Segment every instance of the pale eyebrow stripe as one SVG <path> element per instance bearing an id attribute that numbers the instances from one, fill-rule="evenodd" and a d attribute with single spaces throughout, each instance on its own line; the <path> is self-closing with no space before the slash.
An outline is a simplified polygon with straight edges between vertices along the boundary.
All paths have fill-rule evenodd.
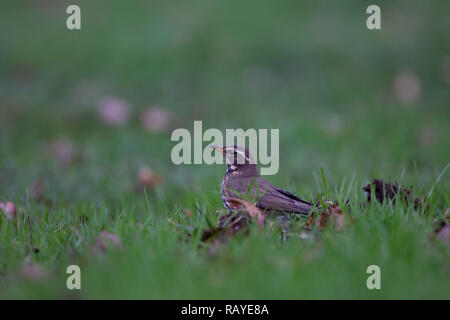
<path id="1" fill-rule="evenodd" d="M 253 162 L 250 156 L 248 158 L 246 154 L 245 155 L 245 151 L 243 152 L 242 150 L 236 149 L 235 151 L 240 154 L 240 155 L 244 157 L 245 161 L 248 161 L 249 163 L 253 163 L 254 161 Z"/>

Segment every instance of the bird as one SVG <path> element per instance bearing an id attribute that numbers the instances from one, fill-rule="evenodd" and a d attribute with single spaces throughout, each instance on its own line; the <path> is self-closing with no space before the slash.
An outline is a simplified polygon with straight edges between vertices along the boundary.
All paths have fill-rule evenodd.
<path id="1" fill-rule="evenodd" d="M 212 148 L 224 155 L 227 165 L 227 170 L 221 184 L 221 189 L 222 201 L 229 214 L 236 209 L 236 201 L 231 201 L 234 199 L 243 199 L 245 195 L 253 197 L 255 206 L 260 209 L 265 213 L 283 214 L 290 213 L 304 215 L 308 215 L 313 205 L 312 203 L 304 200 L 294 194 L 276 186 L 266 181 L 259 175 L 256 162 L 247 148 L 234 145 L 230 146 L 221 146 L 211 145 Z"/>

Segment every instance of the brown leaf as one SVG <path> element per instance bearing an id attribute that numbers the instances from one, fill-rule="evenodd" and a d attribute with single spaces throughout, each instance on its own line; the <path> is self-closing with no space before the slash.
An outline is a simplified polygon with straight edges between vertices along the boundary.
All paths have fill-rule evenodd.
<path id="1" fill-rule="evenodd" d="M 162 109 L 154 107 L 151 107 L 141 113 L 140 117 L 142 125 L 150 132 L 164 132 L 169 130 L 172 120 L 172 115 L 168 112 Z"/>
<path id="2" fill-rule="evenodd" d="M 98 114 L 101 121 L 108 125 L 113 126 L 119 126 L 123 125 L 128 121 L 129 115 L 130 105 L 124 100 L 118 97 L 110 96 L 111 97 L 106 97 L 100 100 L 98 107 Z"/>
<path id="3" fill-rule="evenodd" d="M 443 243 L 447 245 L 450 244 L 450 226 L 447 224 L 445 224 L 445 226 L 439 230 L 436 234 L 436 235 Z"/>
<path id="4" fill-rule="evenodd" d="M 218 227 L 213 227 L 209 229 L 203 231 L 201 238 L 201 241 L 204 242 L 205 242 L 212 239 L 214 236 L 219 234 L 223 229 L 224 228 Z"/>
<path id="5" fill-rule="evenodd" d="M 75 147 L 75 145 L 66 138 L 62 137 L 55 140 L 51 142 L 51 146 L 50 146 L 53 157 L 55 157 L 58 162 L 62 167 L 67 167 L 76 164 L 80 162 L 82 158 L 81 152 Z M 36 190 L 37 192 L 40 190 Z"/>
<path id="6" fill-rule="evenodd" d="M 257 224 L 260 228 L 264 226 L 264 216 L 262 211 L 253 204 L 247 201 L 241 199 L 228 197 L 227 200 L 233 207 L 237 208 L 244 209 Z"/>
<path id="7" fill-rule="evenodd" d="M 108 245 L 112 245 L 114 247 L 118 249 L 122 249 L 122 246 L 120 238 L 115 234 L 110 233 L 105 230 L 104 229 L 96 239 L 95 247 L 104 253 L 107 249 Z"/>
<path id="8" fill-rule="evenodd" d="M 371 197 L 372 185 L 375 189 L 375 196 L 378 201 L 378 202 L 382 203 L 386 199 L 390 200 L 394 198 L 398 191 L 398 185 L 396 184 L 388 183 L 384 183 L 384 181 L 380 179 L 373 179 L 372 184 L 369 184 L 363 187 L 363 190 L 366 191 L 367 195 L 367 201 L 369 202 L 371 201 Z"/>
<path id="9" fill-rule="evenodd" d="M 231 238 L 239 234 L 247 234 L 248 230 L 248 221 L 247 214 L 243 214 L 239 214 L 227 224 L 220 225 L 220 223 L 218 227 L 212 227 L 208 229 L 203 231 L 201 238 L 202 243 L 207 243 L 209 246 L 207 252 L 209 256 L 214 256 L 225 243 Z"/>
<path id="10" fill-rule="evenodd" d="M 380 179 L 373 179 L 372 183 L 366 185 L 362 188 L 366 193 L 368 203 L 371 202 L 372 188 L 374 188 L 374 192 L 376 200 L 382 204 L 385 200 L 391 200 L 395 201 L 395 196 L 399 195 L 404 199 L 407 204 L 413 204 L 415 209 L 420 208 L 425 203 L 425 199 L 420 200 L 418 197 L 413 198 L 412 187 L 409 189 L 401 189 L 397 183 L 393 183 L 385 182 Z"/>
<path id="11" fill-rule="evenodd" d="M 17 212 L 15 204 L 12 202 L 8 202 L 4 203 L 0 202 L 0 211 L 4 211 L 3 212 L 6 218 L 7 219 L 9 220 L 16 219 L 17 215 Z"/>
<path id="12" fill-rule="evenodd" d="M 447 245 L 450 244 L 450 227 L 449 223 L 450 215 L 450 208 L 447 208 L 444 214 L 443 218 L 433 221 L 438 225 L 435 225 L 434 233 L 443 243 Z"/>
<path id="13" fill-rule="evenodd" d="M 52 200 L 46 197 L 45 192 L 44 184 L 44 180 L 40 178 L 39 178 L 30 185 L 28 189 L 30 198 L 37 201 L 38 202 L 43 204 L 47 207 L 51 207 L 52 205 Z"/>
<path id="14" fill-rule="evenodd" d="M 33 263 L 29 263 L 25 262 L 23 266 L 22 265 L 21 273 L 24 277 L 34 281 L 42 280 L 46 278 L 47 277 L 47 273 L 40 265 Z"/>
<path id="15" fill-rule="evenodd" d="M 305 227 L 310 228 L 315 224 L 316 220 L 316 213 L 314 212 L 312 212 L 311 215 L 305 224 Z"/>
<path id="16" fill-rule="evenodd" d="M 202 232 L 201 239 L 202 243 L 207 243 L 209 246 L 207 252 L 209 256 L 214 256 L 218 252 L 222 245 L 228 241 L 231 238 L 239 234 L 246 234 L 248 231 L 248 222 L 250 218 L 248 213 L 240 212 L 234 213 L 228 213 L 219 217 L 218 226 L 207 229 Z"/>
<path id="17" fill-rule="evenodd" d="M 139 170 L 137 176 L 138 182 L 136 186 L 137 191 L 140 191 L 144 188 L 148 190 L 149 190 L 163 183 L 164 179 L 161 175 L 154 174 L 152 170 L 147 166 L 142 166 Z"/>
<path id="18" fill-rule="evenodd" d="M 321 207 L 318 205 L 320 212 L 320 216 L 313 212 L 308 220 L 305 225 L 305 229 L 310 230 L 313 225 L 317 225 L 321 229 L 331 226 L 336 228 L 337 232 L 343 230 L 344 226 L 355 221 L 356 220 L 352 217 L 344 214 L 342 210 L 339 206 L 335 204 L 331 201 L 325 201 L 325 207 Z"/>
<path id="19" fill-rule="evenodd" d="M 29 187 L 29 196 L 33 199 L 39 200 L 39 199 L 43 198 L 44 192 L 44 183 L 43 179 L 36 179 Z"/>
<path id="20" fill-rule="evenodd" d="M 416 102 L 420 98 L 421 92 L 421 83 L 419 77 L 415 74 L 411 72 L 404 72 L 397 74 L 394 80 L 393 85 L 394 94 L 400 102 L 410 104 Z"/>
<path id="21" fill-rule="evenodd" d="M 232 229 L 234 232 L 238 231 L 242 229 L 248 225 L 249 215 L 245 212 L 236 212 L 232 213 L 228 213 L 219 217 L 218 225 L 219 227 Z"/>
<path id="22" fill-rule="evenodd" d="M 319 217 L 318 225 L 319 223 L 319 228 L 324 228 L 329 224 L 331 224 L 335 226 L 337 231 L 341 231 L 343 229 L 344 225 L 344 215 L 342 211 L 337 205 L 330 201 L 325 202 L 327 206 L 326 208 L 321 214 Z"/>

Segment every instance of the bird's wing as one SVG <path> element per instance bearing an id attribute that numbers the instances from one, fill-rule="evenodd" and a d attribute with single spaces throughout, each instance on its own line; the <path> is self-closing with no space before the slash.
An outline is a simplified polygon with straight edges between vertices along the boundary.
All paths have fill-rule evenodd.
<path id="1" fill-rule="evenodd" d="M 283 189 L 276 187 L 274 188 L 279 192 L 283 194 L 289 198 L 303 203 L 311 206 L 312 204 L 313 203 L 304 200 L 300 198 L 294 194 L 291 193 Z"/>
<path id="2" fill-rule="evenodd" d="M 264 209 L 279 210 L 279 211 L 290 212 L 307 213 L 311 210 L 312 204 L 308 202 L 303 200 L 297 196 L 283 189 L 270 185 L 270 187 L 265 190 L 259 199 L 258 206 Z"/>

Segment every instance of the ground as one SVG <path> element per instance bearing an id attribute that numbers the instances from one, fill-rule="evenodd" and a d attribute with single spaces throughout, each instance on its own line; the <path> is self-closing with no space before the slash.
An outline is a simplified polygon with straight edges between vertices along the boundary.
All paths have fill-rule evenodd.
<path id="1" fill-rule="evenodd" d="M 82 14 L 82 30 L 69 32 L 65 26 L 67 1 L 3 1 L 0 5 L 0 188 L 0 202 L 16 204 L 17 218 L 0 214 L 0 298 L 304 299 L 450 298 L 449 247 L 434 232 L 450 204 L 449 159 L 450 80 L 449 1 L 411 1 L 381 2 L 382 30 L 370 31 L 365 26 L 367 4 L 359 1 L 301 3 L 297 1 L 219 2 L 206 1 L 131 5 L 123 1 L 78 1 Z M 178 127 L 192 129 L 194 120 L 203 120 L 203 128 L 280 128 L 280 171 L 266 179 L 307 199 L 315 199 L 318 194 L 337 203 L 352 221 L 339 230 L 332 226 L 304 228 L 308 218 L 292 218 L 289 229 L 280 229 L 275 221 L 260 228 L 252 223 L 248 234 L 240 234 L 217 246 L 200 242 L 202 232 L 212 227 L 224 212 L 219 189 L 226 165 L 173 165 L 169 154 L 175 143 L 170 141 L 171 130 Z M 416 210 L 402 201 L 367 204 L 363 187 L 374 178 L 397 182 L 404 188 L 411 187 L 415 196 L 426 199 L 426 205 Z M 81 290 L 66 289 L 66 268 L 73 263 L 81 267 Z M 367 266 L 378 265 L 381 269 L 381 290 L 367 290 Z M 170 118 L 168 125 L 157 116 L 146 118 L 142 112 L 152 107 Z M 112 104 L 128 112 L 128 117 L 120 112 L 107 113 Z M 98 112 L 103 104 L 107 115 Z"/>

